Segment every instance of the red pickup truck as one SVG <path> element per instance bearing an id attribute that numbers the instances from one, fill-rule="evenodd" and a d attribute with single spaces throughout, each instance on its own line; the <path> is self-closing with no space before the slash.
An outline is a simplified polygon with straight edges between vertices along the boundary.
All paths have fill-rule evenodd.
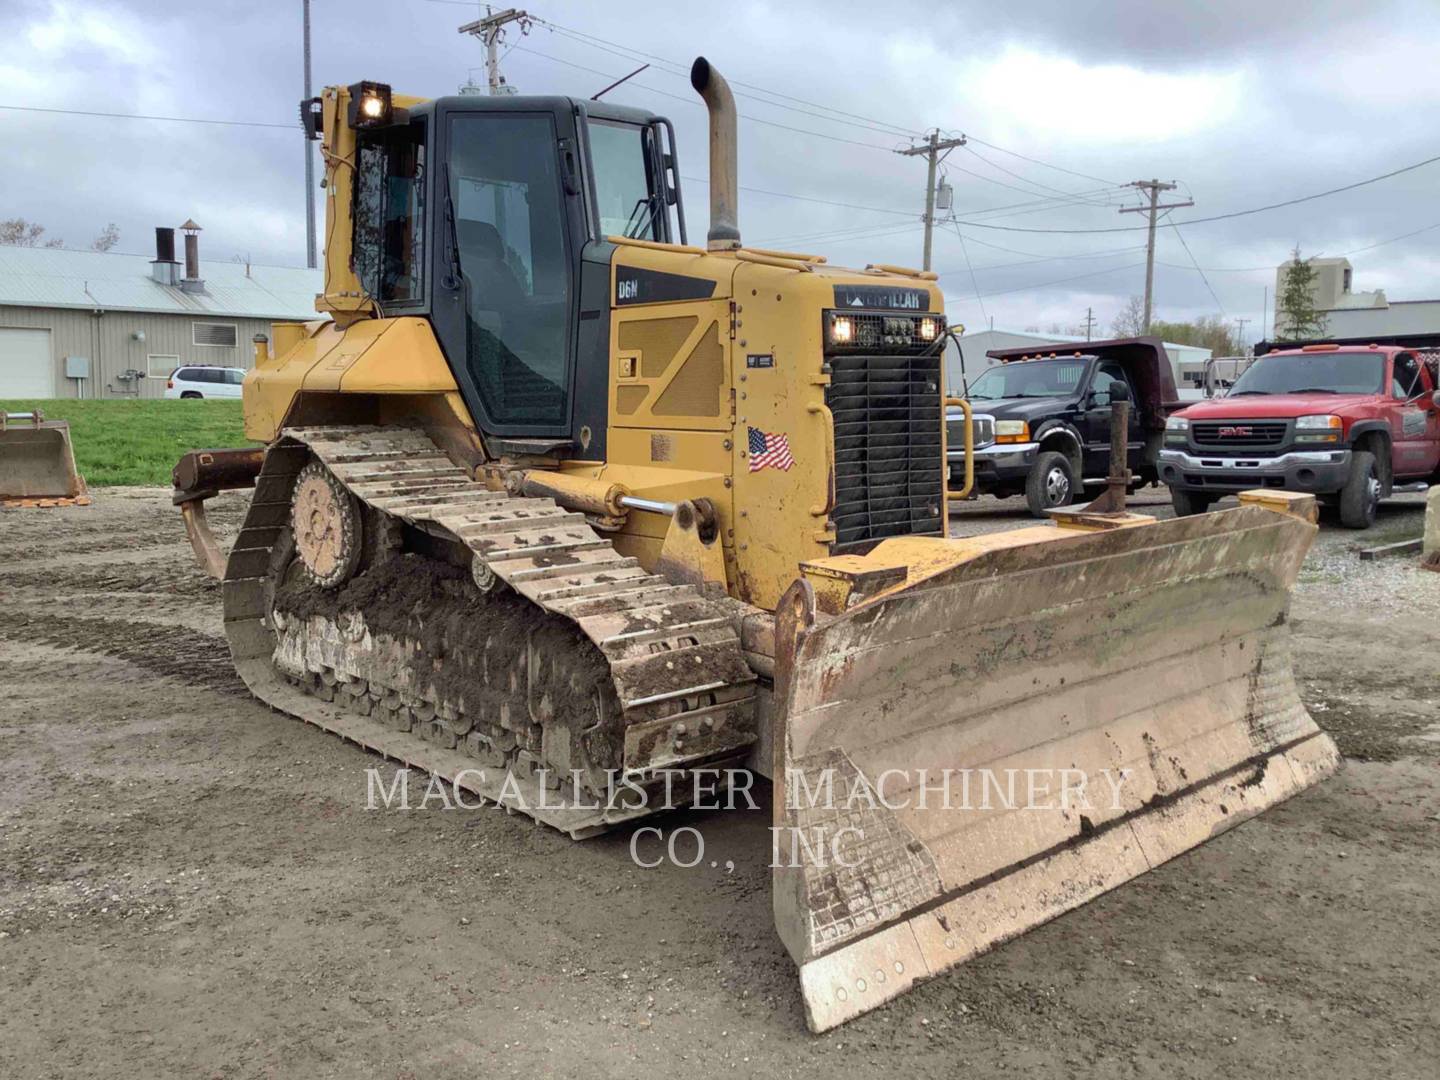
<path id="1" fill-rule="evenodd" d="M 1377 505 L 1399 482 L 1440 481 L 1440 401 L 1434 368 L 1416 350 L 1392 345 L 1340 345 L 1329 343 L 1266 353 L 1243 372 L 1226 396 L 1186 407 L 1167 419 L 1164 444 L 1158 456 L 1160 479 L 1169 486 L 1177 515 L 1204 512 L 1216 499 L 1245 489 L 1269 487 L 1315 493 L 1323 504 L 1337 508 L 1342 525 L 1363 529 L 1374 523 Z"/>

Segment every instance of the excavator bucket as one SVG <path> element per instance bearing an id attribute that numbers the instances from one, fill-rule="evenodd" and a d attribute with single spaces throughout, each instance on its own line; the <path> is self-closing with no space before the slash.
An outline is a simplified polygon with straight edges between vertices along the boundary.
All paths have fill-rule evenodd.
<path id="1" fill-rule="evenodd" d="M 869 553 L 808 564 L 777 610 L 774 903 L 778 932 L 799 966 L 808 1024 L 820 1032 L 876 1007 L 914 985 L 1090 900 L 1317 782 L 1337 768 L 1338 752 L 1298 700 L 1288 647 L 1288 595 L 1316 530 L 1309 498 L 1257 491 L 1239 509 L 1161 522 L 1133 515 L 1098 516 L 965 540 L 887 539 Z"/>
<path id="2" fill-rule="evenodd" d="M 62 420 L 46 420 L 39 410 L 28 413 L 0 413 L 0 506 L 41 506 L 86 505 L 90 502 L 85 483 L 76 468 L 68 423 Z"/>

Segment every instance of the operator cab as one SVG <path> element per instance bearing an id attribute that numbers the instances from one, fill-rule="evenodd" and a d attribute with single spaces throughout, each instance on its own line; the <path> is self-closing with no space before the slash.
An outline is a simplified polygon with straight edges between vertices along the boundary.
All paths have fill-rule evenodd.
<path id="1" fill-rule="evenodd" d="M 577 452 L 574 432 L 604 433 L 609 330 L 611 235 L 664 243 L 686 242 L 673 130 L 668 120 L 645 111 L 572 98 L 461 96 L 436 99 L 404 109 L 391 106 L 385 86 L 363 83 L 351 88 L 350 122 L 355 131 L 352 267 L 362 287 L 386 316 L 427 315 L 475 420 L 493 443 L 527 453 Z M 604 450 L 602 435 L 583 448 L 585 458 L 601 458 Z"/>

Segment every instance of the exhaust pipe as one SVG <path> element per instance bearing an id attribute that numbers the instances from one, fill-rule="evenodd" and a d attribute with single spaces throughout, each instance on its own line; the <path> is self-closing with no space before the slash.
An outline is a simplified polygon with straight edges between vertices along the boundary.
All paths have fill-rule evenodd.
<path id="1" fill-rule="evenodd" d="M 691 85 L 705 100 L 709 114 L 710 227 L 707 236 L 709 251 L 732 250 L 741 247 L 738 219 L 737 115 L 733 95 L 725 79 L 701 56 L 694 61 L 691 72 Z"/>

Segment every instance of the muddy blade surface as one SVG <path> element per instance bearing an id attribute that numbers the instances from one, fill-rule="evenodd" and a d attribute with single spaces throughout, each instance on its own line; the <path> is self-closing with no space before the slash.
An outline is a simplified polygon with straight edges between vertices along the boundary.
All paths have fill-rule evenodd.
<path id="1" fill-rule="evenodd" d="M 14 426 L 0 431 L 0 499 L 22 500 L 37 499 L 76 499 L 85 497 L 85 485 L 77 473 L 67 422 L 48 421 L 36 426 Z"/>
<path id="2" fill-rule="evenodd" d="M 867 1011 L 910 987 L 1121 884 L 1309 786 L 1334 771 L 1339 755 L 1298 701 L 1285 623 L 1291 585 L 1316 530 L 1303 521 L 1257 508 L 1242 509 L 989 552 L 895 594 L 857 606 L 838 617 L 782 616 L 780 637 L 794 634 L 793 664 L 777 683 L 778 751 L 777 823 L 807 838 L 809 850 L 780 835 L 774 879 L 776 926 L 800 969 L 808 1023 L 819 1032 Z"/>

